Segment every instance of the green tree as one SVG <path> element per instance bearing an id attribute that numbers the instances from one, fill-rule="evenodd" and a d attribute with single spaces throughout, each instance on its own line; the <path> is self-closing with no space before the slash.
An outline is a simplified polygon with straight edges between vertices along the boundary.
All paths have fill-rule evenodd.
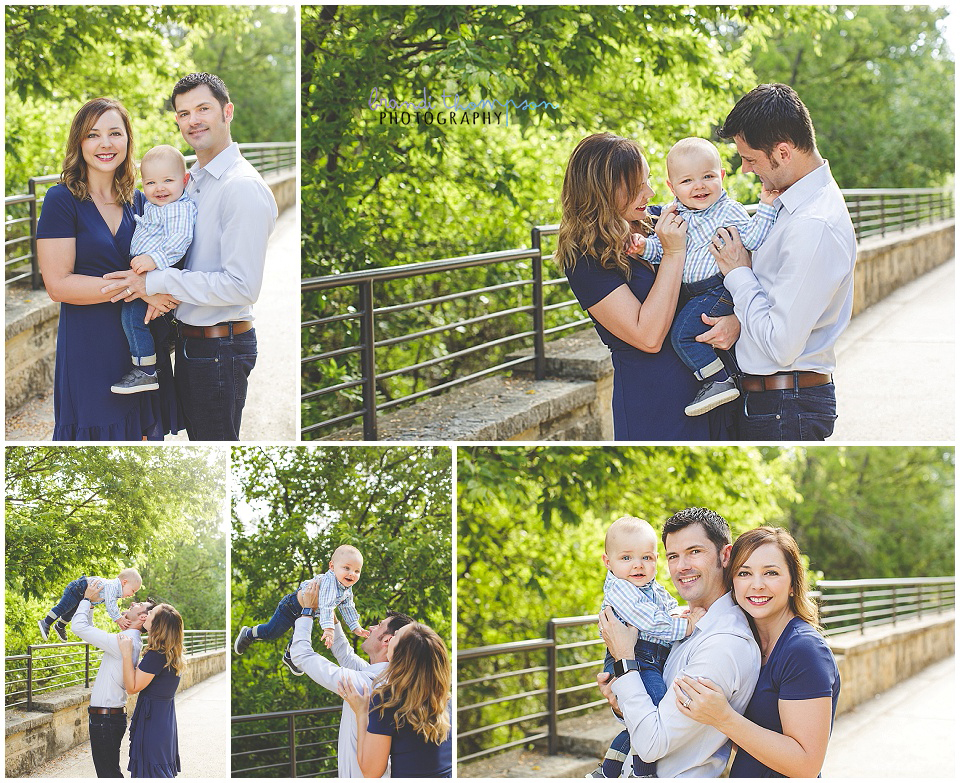
<path id="1" fill-rule="evenodd" d="M 354 591 L 356 605 L 364 627 L 380 622 L 387 610 L 402 611 L 433 627 L 451 645 L 451 598 L 451 449 L 398 446 L 394 447 L 266 448 L 237 448 L 233 449 L 232 618 L 234 634 L 241 626 L 268 622 L 281 597 L 296 590 L 300 582 L 326 570 L 333 551 L 339 544 L 354 544 L 364 555 L 363 574 Z M 248 714 L 339 704 L 340 699 L 305 678 L 292 679 L 279 661 L 289 636 L 277 642 L 255 644 L 241 657 L 232 658 L 233 714 Z M 235 752 L 252 746 L 248 741 L 234 741 Z M 322 651 L 319 634 L 314 634 L 314 647 Z"/>

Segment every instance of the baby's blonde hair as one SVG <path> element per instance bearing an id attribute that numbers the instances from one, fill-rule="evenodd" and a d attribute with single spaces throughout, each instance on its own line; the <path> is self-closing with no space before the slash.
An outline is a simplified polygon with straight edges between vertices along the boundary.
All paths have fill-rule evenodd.
<path id="1" fill-rule="evenodd" d="M 611 548 L 613 540 L 622 535 L 629 534 L 639 534 L 648 532 L 653 535 L 654 539 L 657 540 L 657 534 L 653 527 L 646 521 L 633 516 L 628 515 L 619 518 L 612 523 L 607 529 L 604 543 L 605 551 L 609 552 Z"/>
<path id="2" fill-rule="evenodd" d="M 140 162 L 141 171 L 144 164 L 155 160 L 159 161 L 164 160 L 179 165 L 181 173 L 186 173 L 187 169 L 186 160 L 183 154 L 173 146 L 164 144 L 153 147 L 144 154 Z"/>
<path id="3" fill-rule="evenodd" d="M 118 575 L 119 580 L 125 580 L 129 582 L 133 582 L 139 585 L 142 585 L 142 580 L 141 576 L 137 570 L 133 568 L 123 568 Z"/>
<path id="4" fill-rule="evenodd" d="M 722 164 L 718 150 L 709 140 L 698 137 L 687 137 L 676 142 L 669 151 L 666 158 L 666 165 L 669 179 L 671 164 L 676 162 L 679 158 L 696 155 L 709 156 L 718 168 L 722 168 Z"/>
<path id="5" fill-rule="evenodd" d="M 336 560 L 342 557 L 349 557 L 351 556 L 357 558 L 362 562 L 363 560 L 363 555 L 357 548 L 351 545 L 339 545 L 331 557 L 331 561 Z"/>

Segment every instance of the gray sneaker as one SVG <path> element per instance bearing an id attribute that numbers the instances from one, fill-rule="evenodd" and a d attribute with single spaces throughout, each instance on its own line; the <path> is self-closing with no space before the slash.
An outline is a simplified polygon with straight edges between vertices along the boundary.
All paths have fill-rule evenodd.
<path id="1" fill-rule="evenodd" d="M 243 655 L 253 641 L 254 637 L 252 635 L 250 626 L 242 626 L 242 627 L 235 641 L 234 647 L 236 654 Z"/>
<path id="2" fill-rule="evenodd" d="M 40 632 L 45 642 L 48 638 L 50 624 L 46 617 L 42 619 L 38 620 L 38 624 Z"/>
<path id="3" fill-rule="evenodd" d="M 729 378 L 723 381 L 716 381 L 705 383 L 694 399 L 685 409 L 685 414 L 692 417 L 704 414 L 723 404 L 739 397 L 740 393 L 733 379 Z"/>
<path id="4" fill-rule="evenodd" d="M 293 675 L 297 676 L 301 676 L 305 673 L 293 663 L 291 655 L 291 644 L 289 642 L 282 658 L 283 665 L 284 663 Z"/>
<path id="5" fill-rule="evenodd" d="M 65 623 L 63 620 L 59 620 L 53 625 L 53 629 L 62 642 L 67 642 L 67 628 Z"/>
<path id="6" fill-rule="evenodd" d="M 131 394 L 159 389 L 158 377 L 156 373 L 152 374 L 147 373 L 139 367 L 134 367 L 121 378 L 118 382 L 111 386 L 111 392 L 119 394 Z"/>

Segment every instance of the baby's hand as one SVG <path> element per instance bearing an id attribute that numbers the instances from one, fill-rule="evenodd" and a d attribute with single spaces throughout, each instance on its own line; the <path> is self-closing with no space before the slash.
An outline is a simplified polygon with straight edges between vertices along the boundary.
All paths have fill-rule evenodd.
<path id="1" fill-rule="evenodd" d="M 370 631 L 366 629 L 362 628 L 358 628 L 353 631 L 358 636 L 364 638 L 368 638 L 370 635 Z"/>
<path id="2" fill-rule="evenodd" d="M 638 255 L 642 253 L 645 247 L 645 238 L 640 233 L 633 233 L 628 237 L 626 251 L 627 255 Z"/>
<path id="3" fill-rule="evenodd" d="M 692 634 L 697 622 L 706 615 L 706 610 L 701 607 L 695 607 L 690 609 L 687 615 L 688 626 L 686 636 Z"/>
<path id="4" fill-rule="evenodd" d="M 322 639 L 324 643 L 328 649 L 332 648 L 334 637 L 334 628 L 329 628 L 324 630 L 322 635 Z"/>
<path id="5" fill-rule="evenodd" d="M 760 202 L 764 204 L 771 205 L 776 198 L 780 195 L 780 191 L 774 190 L 768 190 L 764 185 L 761 191 Z"/>
<path id="6" fill-rule="evenodd" d="M 157 269 L 156 263 L 153 260 L 149 255 L 138 255 L 131 260 L 130 265 L 131 269 L 138 274 L 143 274 Z"/>
<path id="7" fill-rule="evenodd" d="M 130 626 L 130 621 L 126 617 L 121 615 L 116 621 L 117 625 L 119 626 L 121 630 L 127 630 Z"/>

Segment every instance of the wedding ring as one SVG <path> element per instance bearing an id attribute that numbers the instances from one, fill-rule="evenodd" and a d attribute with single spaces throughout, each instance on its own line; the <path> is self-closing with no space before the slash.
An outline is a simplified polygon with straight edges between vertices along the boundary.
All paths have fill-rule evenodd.
<path id="1" fill-rule="evenodd" d="M 131 290 L 128 286 L 125 290 L 127 296 L 130 296 L 132 292 L 131 291 Z"/>
<path id="2" fill-rule="evenodd" d="M 692 699 L 688 697 L 685 701 L 682 702 L 682 706 L 685 708 L 688 708 L 692 702 Z"/>

